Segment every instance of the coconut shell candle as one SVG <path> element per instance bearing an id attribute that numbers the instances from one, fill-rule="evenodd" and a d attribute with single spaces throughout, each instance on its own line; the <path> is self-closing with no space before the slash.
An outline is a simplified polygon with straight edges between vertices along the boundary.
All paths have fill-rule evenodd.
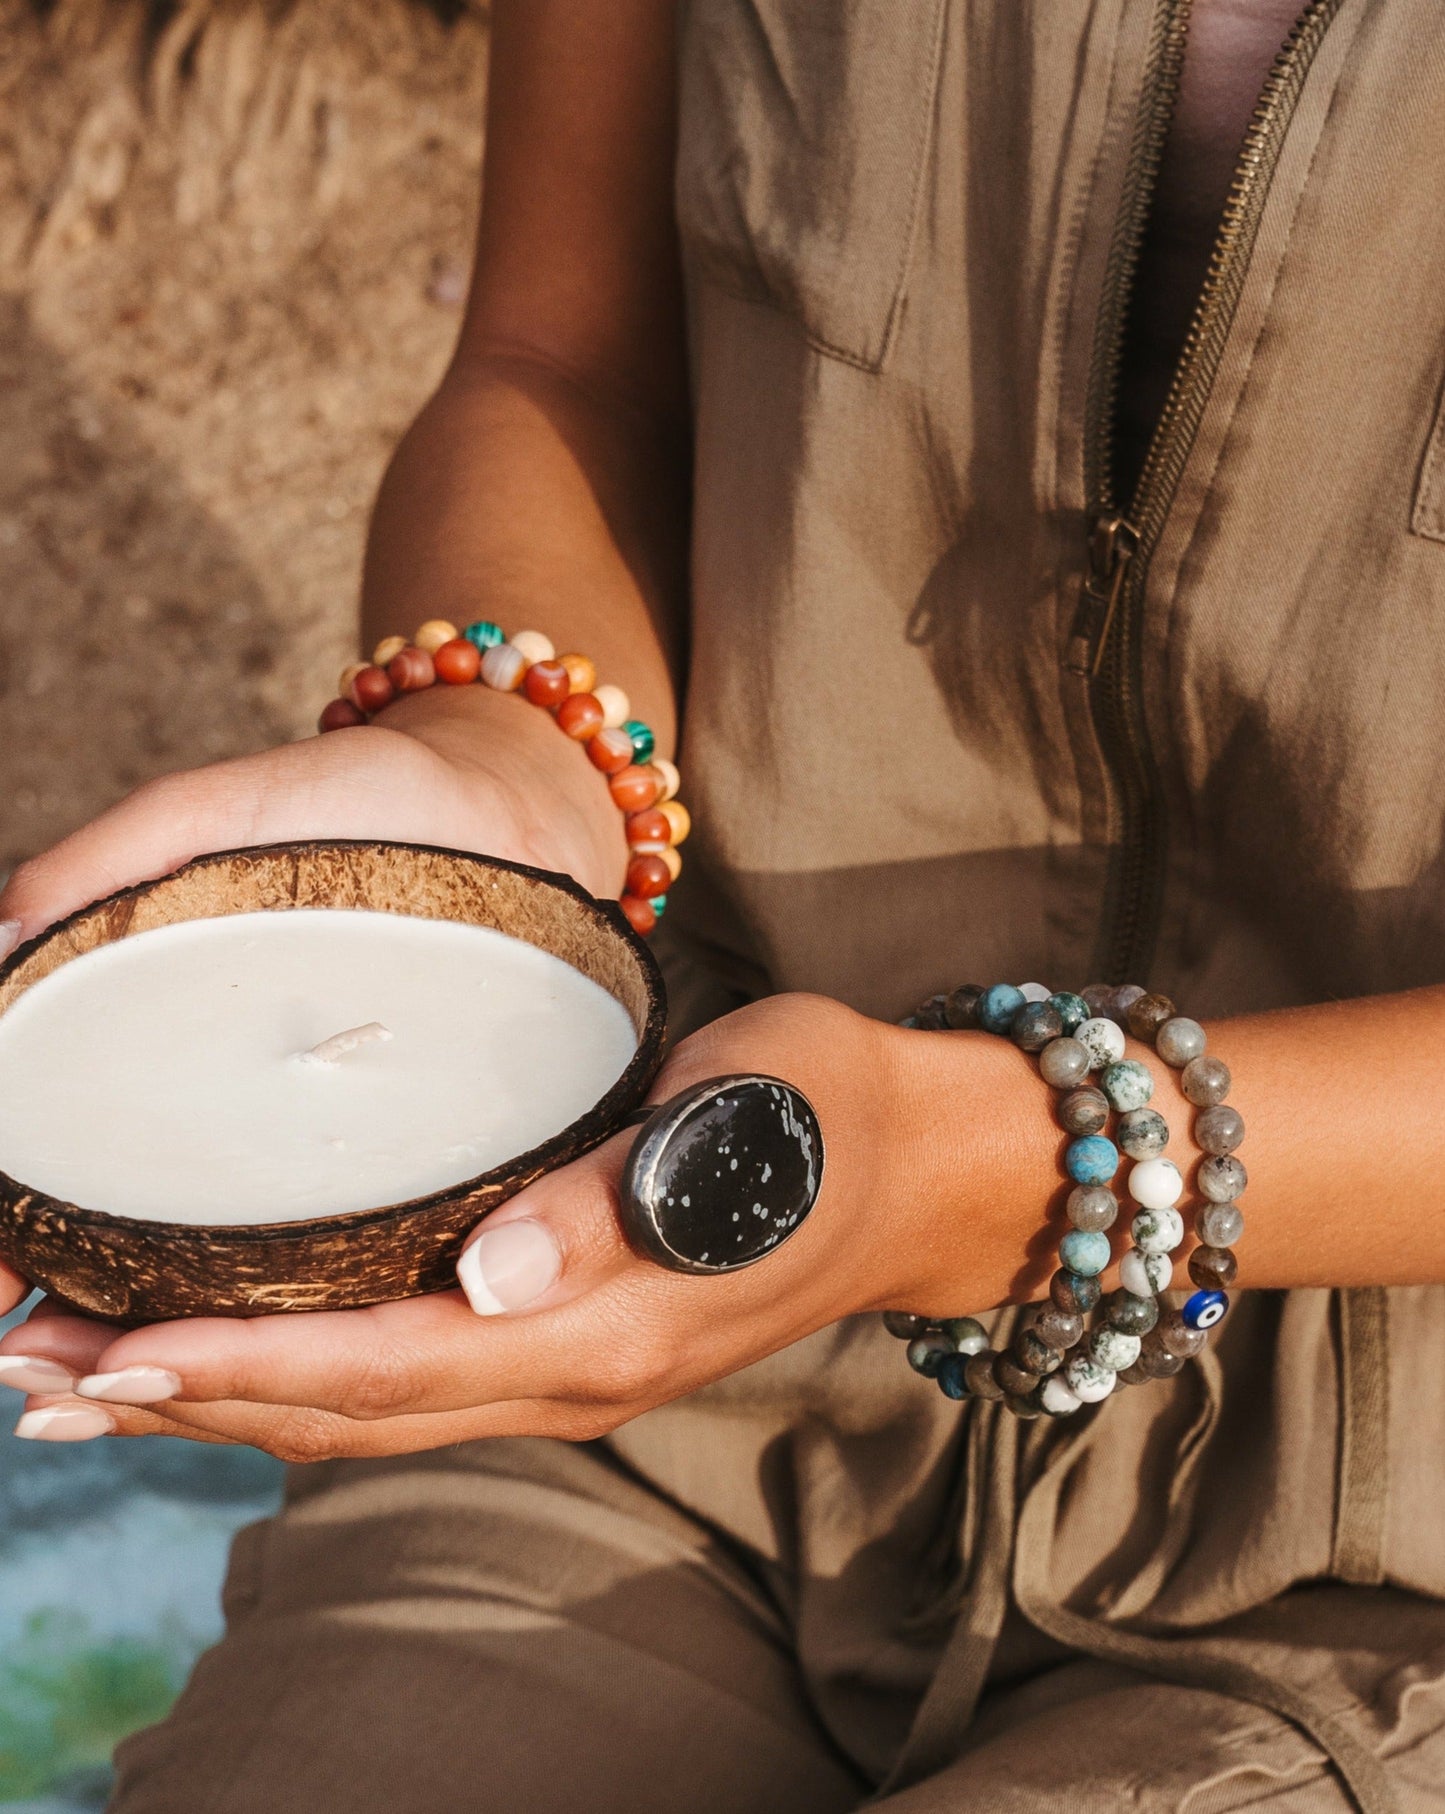
<path id="1" fill-rule="evenodd" d="M 598 904 L 565 878 L 460 853 L 389 844 L 316 843 L 221 854 L 85 909 L 18 951 L 0 971 L 0 1257 L 69 1305 L 118 1321 L 354 1306 L 449 1287 L 460 1242 L 485 1213 L 541 1174 L 603 1141 L 641 1100 L 660 1059 L 665 1009 L 656 964 L 613 906 Z"/>

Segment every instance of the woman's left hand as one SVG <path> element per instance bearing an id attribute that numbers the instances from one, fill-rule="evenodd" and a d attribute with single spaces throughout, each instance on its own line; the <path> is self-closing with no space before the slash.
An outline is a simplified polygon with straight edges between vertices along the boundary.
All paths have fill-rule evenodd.
<path id="1" fill-rule="evenodd" d="M 672 1273 L 632 1253 L 619 1230 L 618 1189 L 631 1131 L 522 1191 L 479 1225 L 459 1266 L 463 1289 L 351 1311 L 175 1322 L 125 1332 L 45 1306 L 0 1343 L 0 1355 L 23 1355 L 67 1369 L 82 1389 L 35 1395 L 28 1408 L 68 1414 L 30 1419 L 29 1433 L 53 1439 L 103 1433 L 103 1414 L 119 1434 L 161 1433 L 252 1444 L 290 1461 L 399 1453 L 491 1435 L 535 1434 L 585 1440 L 732 1372 L 852 1312 L 936 1299 L 938 1241 L 924 1226 L 929 1195 L 914 1155 L 930 1145 L 898 1054 L 906 1042 L 895 1030 L 820 997 L 784 994 L 720 1019 L 678 1046 L 653 1088 L 654 1101 L 713 1075 L 754 1070 L 787 1078 L 813 1101 L 823 1129 L 828 1161 L 818 1205 L 793 1238 L 760 1264 L 732 1275 L 705 1277 Z"/>

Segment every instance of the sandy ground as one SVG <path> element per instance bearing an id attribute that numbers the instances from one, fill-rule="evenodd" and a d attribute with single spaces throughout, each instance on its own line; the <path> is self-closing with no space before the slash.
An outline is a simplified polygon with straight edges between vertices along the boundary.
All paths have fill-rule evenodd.
<path id="1" fill-rule="evenodd" d="M 388 450 L 445 362 L 455 332 L 475 212 L 487 35 L 479 7 L 417 0 L 301 0 L 263 5 L 157 0 L 0 0 L 0 875 L 149 776 L 304 733 L 352 650 L 355 589 L 367 509 Z"/>

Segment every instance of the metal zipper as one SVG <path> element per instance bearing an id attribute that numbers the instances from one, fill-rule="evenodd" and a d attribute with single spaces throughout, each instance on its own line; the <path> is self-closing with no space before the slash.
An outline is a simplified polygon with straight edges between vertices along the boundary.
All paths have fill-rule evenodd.
<path id="1" fill-rule="evenodd" d="M 1142 600 L 1150 564 L 1217 374 L 1282 144 L 1319 43 L 1344 0 L 1313 0 L 1300 15 L 1276 56 L 1252 114 L 1186 339 L 1127 511 L 1121 509 L 1114 490 L 1113 440 L 1127 308 L 1167 130 L 1177 99 L 1192 0 L 1158 0 L 1149 48 L 1144 93 L 1131 146 L 1122 202 L 1104 278 L 1085 420 L 1085 488 L 1091 527 L 1088 563 L 1065 659 L 1068 670 L 1087 677 L 1092 715 L 1112 787 L 1111 816 L 1119 828 L 1110 859 L 1099 941 L 1098 970 L 1109 981 L 1147 980 L 1157 938 L 1168 847 L 1167 812 L 1142 706 Z"/>

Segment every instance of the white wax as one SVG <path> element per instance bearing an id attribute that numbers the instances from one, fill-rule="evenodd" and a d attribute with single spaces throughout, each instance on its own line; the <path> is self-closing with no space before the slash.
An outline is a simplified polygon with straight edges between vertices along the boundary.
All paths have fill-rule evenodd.
<path id="1" fill-rule="evenodd" d="M 0 1171 L 68 1202 L 129 1217 L 203 1224 L 281 1222 L 386 1205 L 456 1184 L 540 1143 L 589 1109 L 621 1074 L 637 1046 L 631 1019 L 611 995 L 556 957 L 506 935 L 465 925 L 362 911 L 300 910 L 236 915 L 149 930 L 76 958 L 22 995 L 0 1019 Z M 340 1032 L 364 1035 L 336 1045 L 340 1055 L 308 1061 L 302 1056 Z"/>

